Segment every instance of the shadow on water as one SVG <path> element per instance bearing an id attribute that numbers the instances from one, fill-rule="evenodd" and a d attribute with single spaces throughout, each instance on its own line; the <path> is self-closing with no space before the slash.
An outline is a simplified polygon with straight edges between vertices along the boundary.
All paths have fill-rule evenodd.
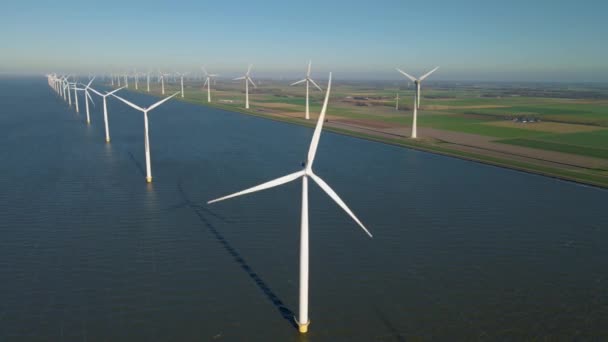
<path id="1" fill-rule="evenodd" d="M 134 163 L 142 175 L 142 176 L 146 177 L 146 173 L 143 167 L 140 162 L 136 159 L 132 153 L 133 152 L 128 151 L 128 154 L 130 158 Z"/>
<path id="2" fill-rule="evenodd" d="M 401 333 L 392 323 L 380 310 L 376 309 L 376 313 L 379 318 L 389 331 L 394 340 L 398 342 L 404 342 L 407 340 L 406 339 Z"/>
<path id="3" fill-rule="evenodd" d="M 188 197 L 184 190 L 180 179 L 177 186 L 183 202 L 175 207 L 190 207 L 196 214 L 202 223 L 206 226 L 216 239 L 255 283 L 277 309 L 283 318 L 295 329 L 298 329 L 294 319 L 295 315 L 269 287 L 253 269 L 249 265 L 238 252 L 213 225 L 205 216 L 205 213 L 225 221 L 225 219 L 206 208 L 192 202 Z"/>

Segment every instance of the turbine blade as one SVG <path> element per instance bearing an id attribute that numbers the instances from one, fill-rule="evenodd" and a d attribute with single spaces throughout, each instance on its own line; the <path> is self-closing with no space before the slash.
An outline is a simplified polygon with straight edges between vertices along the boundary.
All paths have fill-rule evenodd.
<path id="1" fill-rule="evenodd" d="M 90 88 L 88 89 L 100 96 L 105 96 L 93 88 Z"/>
<path id="2" fill-rule="evenodd" d="M 89 98 L 93 105 L 94 107 L 95 105 L 95 104 L 90 94 L 86 89 L 85 92 L 85 93 L 88 98 Z"/>
<path id="3" fill-rule="evenodd" d="M 108 95 L 111 95 L 125 88 L 125 86 L 124 86 L 122 87 L 121 87 L 110 92 L 106 93 L 106 97 Z"/>
<path id="4" fill-rule="evenodd" d="M 321 134 L 322 128 L 325 118 L 331 87 L 332 75 L 330 71 L 326 94 L 323 106 L 316 125 L 313 135 L 311 143 L 308 154 L 307 163 L 307 168 L 311 169 L 313 164 Z"/>
<path id="5" fill-rule="evenodd" d="M 208 76 L 209 75 L 205 67 L 203 66 L 201 66 L 202 71 L 204 72 L 205 76 Z"/>
<path id="6" fill-rule="evenodd" d="M 310 77 L 311 71 L 311 60 L 309 60 L 307 72 L 307 77 Z"/>
<path id="7" fill-rule="evenodd" d="M 253 64 L 249 64 L 247 71 L 246 75 L 247 74 L 248 76 L 252 68 Z"/>
<path id="8" fill-rule="evenodd" d="M 406 73 L 398 68 L 396 68 L 397 71 L 404 75 L 408 78 L 413 82 L 417 81 L 415 80 L 417 79 L 412 76 Z"/>
<path id="9" fill-rule="evenodd" d="M 122 98 L 114 94 L 112 94 L 112 96 L 118 99 L 128 105 L 140 111 L 144 112 L 145 110 L 142 108 L 134 104 L 129 101 Z"/>
<path id="10" fill-rule="evenodd" d="M 439 66 L 436 67 L 432 70 L 420 77 L 420 81 L 421 81 L 428 77 L 429 76 L 438 69 L 439 69 Z"/>
<path id="11" fill-rule="evenodd" d="M 322 91 L 322 88 L 313 80 L 309 78 L 309 81 L 317 88 L 321 91 Z"/>
<path id="12" fill-rule="evenodd" d="M 247 77 L 247 80 L 255 87 L 253 88 L 257 88 L 257 87 L 256 85 L 250 77 Z"/>
<path id="13" fill-rule="evenodd" d="M 241 76 L 243 77 L 239 77 L 232 79 L 235 80 L 244 80 L 245 78 L 245 76 Z"/>
<path id="14" fill-rule="evenodd" d="M 178 94 L 180 94 L 180 92 L 177 92 L 172 95 L 148 107 L 147 111 L 149 112 L 150 111 L 161 105 L 163 103 L 167 101 L 172 98 Z"/>
<path id="15" fill-rule="evenodd" d="M 305 173 L 305 171 L 299 171 L 273 180 L 272 180 L 239 192 L 216 199 L 206 202 L 209 204 L 221 201 L 227 199 L 247 194 L 259 191 L 264 190 L 284 184 L 295 180 L 300 177 L 302 177 Z"/>
<path id="16" fill-rule="evenodd" d="M 299 84 L 306 81 L 306 79 L 302 79 L 302 80 L 297 81 L 291 84 L 291 86 Z"/>
<path id="17" fill-rule="evenodd" d="M 373 238 L 372 234 L 368 230 L 355 215 L 343 201 L 335 191 L 324 181 L 314 173 L 310 172 L 309 175 L 328 195 L 330 197 L 360 226 L 370 238 Z"/>
<path id="18" fill-rule="evenodd" d="M 209 77 L 208 76 L 205 80 L 204 85 L 202 86 L 206 86 L 209 81 Z"/>
<path id="19" fill-rule="evenodd" d="M 96 77 L 95 75 L 89 82 L 86 87 L 87 88 L 90 86 Z"/>

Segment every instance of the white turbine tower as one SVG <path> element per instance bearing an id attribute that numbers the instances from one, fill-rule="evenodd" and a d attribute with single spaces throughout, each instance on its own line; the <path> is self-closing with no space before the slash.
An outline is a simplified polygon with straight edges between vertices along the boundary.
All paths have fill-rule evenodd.
<path id="1" fill-rule="evenodd" d="M 70 85 L 72 85 L 74 90 L 74 94 L 75 108 L 77 113 L 79 113 L 79 106 L 77 92 L 77 83 L 75 82 Z"/>
<path id="2" fill-rule="evenodd" d="M 299 81 L 295 82 L 290 85 L 295 85 L 299 84 L 303 82 L 306 82 L 306 113 L 305 117 L 307 120 L 310 118 L 309 113 L 309 83 L 311 83 L 317 88 L 321 91 L 322 91 L 321 87 L 318 86 L 310 76 L 311 74 L 311 61 L 309 61 L 306 77 L 303 79 Z"/>
<path id="3" fill-rule="evenodd" d="M 181 97 L 184 98 L 184 76 L 188 74 L 186 73 L 178 73 L 179 76 L 180 74 L 181 91 Z"/>
<path id="4" fill-rule="evenodd" d="M 232 80 L 243 80 L 245 81 L 246 99 L 246 109 L 249 109 L 249 83 L 250 83 L 255 87 L 253 88 L 257 88 L 257 87 L 253 81 L 250 76 L 250 72 L 252 67 L 252 64 L 250 64 L 246 73 L 244 76 L 236 78 Z"/>
<path id="5" fill-rule="evenodd" d="M 147 83 L 147 92 L 150 92 L 150 74 L 148 71 L 147 75 L 147 79 L 146 77 Z"/>
<path id="6" fill-rule="evenodd" d="M 178 94 L 180 93 L 178 92 L 146 108 L 142 108 L 116 95 L 112 95 L 126 104 L 137 110 L 141 111 L 144 115 L 145 137 L 145 146 L 146 168 L 146 181 L 151 184 L 152 178 L 150 156 L 149 140 L 148 127 L 148 113 L 154 109 Z"/>
<path id="7" fill-rule="evenodd" d="M 439 68 L 439 65 L 433 69 L 419 78 L 418 79 L 406 73 L 398 68 L 396 70 L 414 82 L 416 88 L 415 92 L 414 103 L 413 119 L 412 130 L 411 138 L 417 138 L 417 110 L 419 109 L 420 103 L 421 86 L 421 82 L 429 76 Z"/>
<path id="8" fill-rule="evenodd" d="M 206 67 L 201 67 L 202 71 L 204 72 L 205 78 L 205 82 L 203 86 L 207 86 L 208 103 L 212 102 L 211 101 L 210 89 L 211 79 L 218 76 L 217 74 L 209 74 L 205 68 Z"/>
<path id="9" fill-rule="evenodd" d="M 94 103 L 88 90 L 91 89 L 90 86 L 94 80 L 95 78 L 94 76 L 85 87 L 86 88 L 80 89 L 77 90 L 83 90 L 85 93 L 85 99 L 87 119 L 87 124 L 90 124 L 90 120 L 89 103 L 88 101 L 89 99 Z"/>
<path id="10" fill-rule="evenodd" d="M 102 94 L 96 90 L 92 88 L 89 89 L 98 95 L 103 98 L 104 117 L 105 135 L 105 139 L 108 144 L 110 142 L 109 127 L 108 121 L 107 106 L 107 97 L 115 93 L 124 88 L 125 87 L 121 87 L 110 92 L 106 92 L 106 94 Z"/>
<path id="11" fill-rule="evenodd" d="M 308 209 L 308 179 L 309 177 L 330 197 L 372 238 L 372 235 L 330 186 L 313 172 L 312 168 L 320 137 L 326 113 L 331 86 L 331 72 L 330 74 L 327 89 L 323 106 L 316 125 L 308 153 L 307 160 L 302 170 L 236 193 L 207 202 L 212 203 L 224 200 L 230 198 L 247 194 L 271 188 L 302 178 L 302 197 L 301 220 L 300 254 L 299 303 L 299 313 L 297 319 L 300 333 L 306 333 L 310 322 L 308 315 L 308 289 L 309 267 L 309 244 Z"/>
<path id="12" fill-rule="evenodd" d="M 399 109 L 399 92 L 397 92 L 396 95 L 396 101 L 395 110 L 398 111 Z"/>

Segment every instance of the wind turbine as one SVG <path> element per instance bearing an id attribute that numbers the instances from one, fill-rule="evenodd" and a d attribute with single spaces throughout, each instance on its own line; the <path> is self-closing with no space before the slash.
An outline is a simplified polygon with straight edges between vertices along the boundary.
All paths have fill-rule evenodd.
<path id="1" fill-rule="evenodd" d="M 396 101 L 395 110 L 398 111 L 399 109 L 399 92 L 397 92 L 396 95 Z"/>
<path id="2" fill-rule="evenodd" d="M 178 92 L 146 108 L 142 108 L 114 94 L 111 95 L 115 97 L 131 107 L 140 111 L 144 113 L 145 138 L 145 146 L 146 168 L 146 181 L 151 184 L 152 180 L 151 168 L 150 159 L 149 137 L 148 130 L 148 113 L 165 102 L 180 93 Z"/>
<path id="3" fill-rule="evenodd" d="M 233 194 L 207 202 L 212 203 L 247 194 L 271 188 L 302 178 L 302 196 L 301 219 L 299 295 L 299 313 L 296 319 L 300 332 L 305 334 L 308 330 L 309 321 L 308 312 L 308 289 L 309 267 L 309 244 L 308 209 L 308 179 L 309 177 L 330 197 L 371 237 L 373 236 L 330 186 L 313 172 L 312 168 L 320 137 L 326 113 L 331 86 L 331 72 L 330 74 L 327 89 L 323 106 L 317 122 L 309 149 L 306 163 L 303 164 L 303 170 L 281 177 Z"/>
<path id="4" fill-rule="evenodd" d="M 181 97 L 184 98 L 184 76 L 188 73 L 177 73 L 180 75 L 181 89 Z"/>
<path id="5" fill-rule="evenodd" d="M 309 61 L 306 77 L 303 79 L 299 81 L 292 83 L 291 86 L 299 84 L 303 82 L 306 82 L 306 115 L 305 117 L 308 121 L 309 117 L 309 83 L 311 83 L 317 88 L 321 91 L 323 90 L 314 82 L 314 80 L 310 77 L 311 71 L 311 61 Z"/>
<path id="6" fill-rule="evenodd" d="M 128 87 L 129 89 L 128 79 L 128 75 L 126 72 L 124 75 L 124 83 L 127 89 Z"/>
<path id="7" fill-rule="evenodd" d="M 398 68 L 396 70 L 414 82 L 416 88 L 414 100 L 413 122 L 412 127 L 412 131 L 411 138 L 417 138 L 417 110 L 419 109 L 420 103 L 421 86 L 421 82 L 429 76 L 439 68 L 439 65 L 427 73 L 417 79 L 414 77 L 406 73 Z"/>
<path id="8" fill-rule="evenodd" d="M 77 113 L 79 113 L 79 106 L 77 92 L 77 83 L 75 82 L 70 84 L 73 86 L 74 92 L 75 108 Z"/>
<path id="9" fill-rule="evenodd" d="M 106 92 L 106 94 L 102 94 L 93 88 L 89 89 L 98 95 L 103 98 L 104 117 L 105 133 L 105 139 L 108 144 L 110 141 L 109 128 L 107 110 L 107 97 L 115 93 L 124 88 L 125 87 L 121 87 L 110 92 Z"/>
<path id="10" fill-rule="evenodd" d="M 249 82 L 255 87 L 253 88 L 257 88 L 250 76 L 250 72 L 252 67 L 252 64 L 250 64 L 246 73 L 244 76 L 238 77 L 232 80 L 245 80 L 246 100 L 246 109 L 249 109 Z"/>
<path id="11" fill-rule="evenodd" d="M 205 82 L 203 86 L 207 85 L 208 99 L 208 103 L 212 102 L 211 101 L 210 90 L 211 78 L 219 76 L 216 74 L 209 74 L 205 68 L 204 66 L 201 68 L 204 73 L 205 77 Z"/>
<path id="12" fill-rule="evenodd" d="M 85 93 L 86 112 L 87 116 L 87 124 L 90 124 L 89 103 L 88 102 L 89 99 L 94 103 L 88 91 L 90 88 L 91 90 L 90 86 L 94 80 L 95 78 L 94 76 L 85 87 L 84 89 L 77 89 L 79 90 L 83 90 Z"/>
<path id="13" fill-rule="evenodd" d="M 147 92 L 150 92 L 150 72 L 147 73 L 147 79 L 146 77 L 147 83 Z"/>

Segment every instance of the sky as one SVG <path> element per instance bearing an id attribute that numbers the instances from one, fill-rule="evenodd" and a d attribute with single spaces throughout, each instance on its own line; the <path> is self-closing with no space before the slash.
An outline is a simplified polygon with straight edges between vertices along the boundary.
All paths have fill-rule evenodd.
<path id="1" fill-rule="evenodd" d="M 203 0 L 159 1 L 36 1 L 22 0 L 0 5 L 0 74 L 31 73 L 90 73 L 159 70 L 170 72 L 198 72 L 203 64 L 212 72 L 235 75 L 244 72 L 249 63 L 254 64 L 253 73 L 259 77 L 290 77 L 304 74 L 308 59 L 313 60 L 313 74 L 324 75 L 330 71 L 345 79 L 400 79 L 396 66 L 417 76 L 436 66 L 442 67 L 431 77 L 437 80 L 608 82 L 608 0 L 551 1 L 542 0 L 460 1 L 451 0 L 301 1 L 207 1 Z"/>

